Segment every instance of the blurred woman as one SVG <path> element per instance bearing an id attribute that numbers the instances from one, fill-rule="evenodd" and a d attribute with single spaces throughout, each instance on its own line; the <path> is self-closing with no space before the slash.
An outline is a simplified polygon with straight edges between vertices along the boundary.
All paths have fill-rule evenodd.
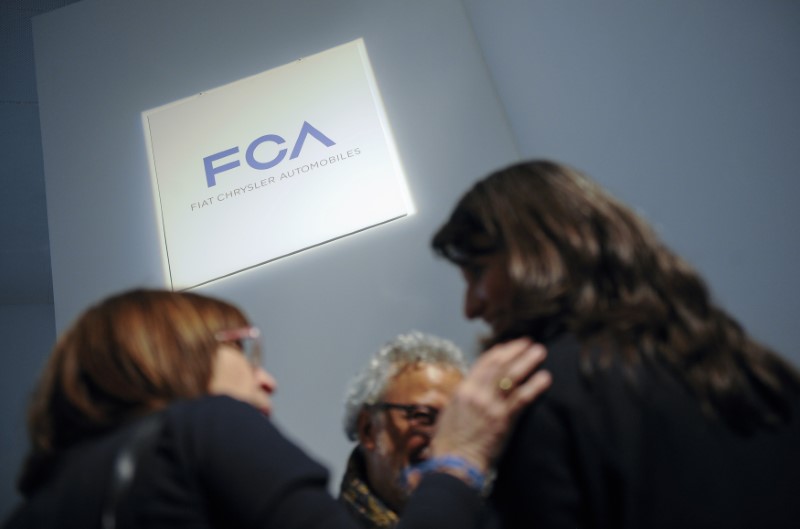
<path id="1" fill-rule="evenodd" d="M 794 369 L 771 350 L 753 340 L 734 319 L 712 302 L 706 285 L 694 270 L 660 241 L 651 228 L 632 211 L 577 171 L 550 161 L 531 161 L 511 166 L 486 177 L 465 194 L 433 239 L 433 249 L 460 267 L 466 282 L 465 312 L 468 318 L 483 318 L 493 330 L 488 345 L 524 335 L 543 342 L 548 347 L 548 367 L 555 381 L 553 388 L 524 414 L 500 465 L 493 499 L 506 527 L 612 527 L 616 528 L 701 527 L 795 527 L 800 519 L 800 421 L 798 415 L 800 379 Z"/>
<path id="2" fill-rule="evenodd" d="M 114 296 L 89 309 L 58 341 L 35 392 L 28 420 L 32 446 L 19 486 L 26 500 L 3 527 L 12 528 L 170 527 L 217 528 L 261 527 L 350 528 L 356 525 L 327 491 L 327 472 L 282 435 L 268 418 L 276 380 L 259 363 L 258 332 L 237 308 L 225 302 L 195 294 L 148 290 L 137 290 Z M 480 519 L 482 506 L 478 486 L 517 411 L 545 388 L 549 378 L 524 379 L 543 357 L 543 349 L 520 340 L 509 347 L 497 348 L 490 361 L 478 363 L 443 415 L 433 447 L 433 458 L 412 477 L 421 481 L 407 509 L 403 527 L 468 527 Z M 513 377 L 517 389 L 510 395 L 485 390 L 487 379 Z"/>

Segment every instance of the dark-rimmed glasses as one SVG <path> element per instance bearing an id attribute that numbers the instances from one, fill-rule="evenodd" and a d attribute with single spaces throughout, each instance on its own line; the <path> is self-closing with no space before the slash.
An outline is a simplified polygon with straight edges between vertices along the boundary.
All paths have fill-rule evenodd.
<path id="1" fill-rule="evenodd" d="M 250 326 L 233 329 L 220 331 L 214 334 L 215 338 L 219 343 L 228 344 L 241 351 L 247 360 L 255 367 L 261 367 L 262 353 L 260 343 L 260 329 Z"/>
<path id="2" fill-rule="evenodd" d="M 402 411 L 406 420 L 413 426 L 433 426 L 436 422 L 440 410 L 435 407 L 426 405 L 404 404 L 385 402 L 379 402 L 368 406 L 371 409 L 390 410 L 394 409 Z"/>

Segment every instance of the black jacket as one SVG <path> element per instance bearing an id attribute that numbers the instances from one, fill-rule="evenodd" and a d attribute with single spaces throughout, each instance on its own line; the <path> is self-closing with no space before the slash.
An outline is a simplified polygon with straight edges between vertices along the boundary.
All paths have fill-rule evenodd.
<path id="1" fill-rule="evenodd" d="M 699 403 L 675 377 L 659 367 L 640 365 L 628 373 L 616 362 L 588 378 L 580 376 L 578 367 L 580 343 L 568 335 L 549 344 L 546 366 L 553 373 L 553 384 L 546 396 L 526 410 L 500 464 L 492 499 L 507 528 L 671 528 L 800 528 L 800 409 L 795 398 L 793 421 L 788 426 L 747 436 L 739 435 L 701 412 Z"/>
<path id="2" fill-rule="evenodd" d="M 136 473 L 129 492 L 121 500 L 116 511 L 118 529 L 139 528 L 157 529 L 204 528 L 338 528 L 357 529 L 358 525 L 329 493 L 327 487 L 328 473 L 281 434 L 272 423 L 251 406 L 227 397 L 206 397 L 200 399 L 175 403 L 166 409 L 153 445 L 138 461 Z M 78 445 L 60 457 L 49 477 L 3 525 L 5 529 L 31 528 L 42 529 L 68 528 L 85 529 L 99 528 L 102 509 L 109 493 L 113 462 L 120 449 L 137 429 L 135 424 L 108 435 Z M 400 528 L 471 528 L 483 512 L 480 496 L 459 480 L 447 475 L 429 475 L 409 503 Z"/>

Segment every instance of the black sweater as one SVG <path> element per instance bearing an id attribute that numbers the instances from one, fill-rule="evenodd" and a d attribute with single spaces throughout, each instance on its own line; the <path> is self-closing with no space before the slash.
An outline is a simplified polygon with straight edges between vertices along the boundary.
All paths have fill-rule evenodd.
<path id="1" fill-rule="evenodd" d="M 702 413 L 699 403 L 675 377 L 657 366 L 641 364 L 627 372 L 616 362 L 605 369 L 598 369 L 588 380 L 578 373 L 580 343 L 567 335 L 548 345 L 548 357 L 545 367 L 553 373 L 553 385 L 546 395 L 525 411 L 500 465 L 493 500 L 508 528 L 612 528 L 616 529 L 701 528 L 800 528 L 800 407 L 795 397 L 793 422 L 786 426 L 745 436 L 736 434 L 722 423 Z"/>
<path id="2" fill-rule="evenodd" d="M 227 397 L 205 397 L 200 399 L 175 403 L 166 409 L 152 448 L 141 457 L 129 492 L 119 504 L 117 511 L 117 528 L 177 529 L 182 528 L 340 528 L 357 529 L 357 525 L 327 490 L 328 472 L 283 436 L 272 423 L 251 406 Z M 108 493 L 114 459 L 136 428 L 132 425 L 113 433 L 78 445 L 60 457 L 49 477 L 17 510 L 3 527 L 9 529 L 97 528 Z M 444 475 L 431 475 L 425 478 L 407 507 L 401 528 L 471 528 L 481 517 L 483 507 L 479 495 L 457 479 Z"/>

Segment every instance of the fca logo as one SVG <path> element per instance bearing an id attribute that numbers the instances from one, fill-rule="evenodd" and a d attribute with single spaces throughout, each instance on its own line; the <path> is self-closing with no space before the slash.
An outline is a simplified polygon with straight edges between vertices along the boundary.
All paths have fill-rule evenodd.
<path id="1" fill-rule="evenodd" d="M 287 149 L 281 149 L 273 159 L 266 161 L 256 160 L 255 151 L 262 143 L 271 142 L 281 146 L 286 141 L 281 136 L 273 134 L 267 134 L 252 141 L 246 150 L 245 159 L 249 166 L 258 170 L 266 170 L 279 164 L 285 157 Z M 214 167 L 214 162 L 234 155 L 239 152 L 239 147 L 234 147 L 203 158 L 207 183 L 208 188 L 216 186 L 216 176 L 220 173 L 240 166 L 240 161 L 237 159 Z M 305 120 L 293 148 L 289 159 L 294 159 L 298 157 L 303 147 L 306 137 L 310 135 L 327 147 L 334 145 L 333 141 Z"/>

